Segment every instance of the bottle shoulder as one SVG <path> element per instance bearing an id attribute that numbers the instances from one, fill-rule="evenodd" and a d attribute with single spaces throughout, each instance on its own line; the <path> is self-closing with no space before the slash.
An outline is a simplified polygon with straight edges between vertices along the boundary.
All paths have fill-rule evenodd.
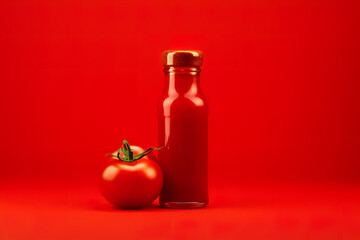
<path id="1" fill-rule="evenodd" d="M 183 94 L 185 95 L 164 95 L 160 97 L 159 101 L 159 105 L 162 106 L 176 105 L 185 106 L 204 107 L 208 107 L 208 101 L 204 96 L 200 94 L 194 95 L 189 95 Z"/>

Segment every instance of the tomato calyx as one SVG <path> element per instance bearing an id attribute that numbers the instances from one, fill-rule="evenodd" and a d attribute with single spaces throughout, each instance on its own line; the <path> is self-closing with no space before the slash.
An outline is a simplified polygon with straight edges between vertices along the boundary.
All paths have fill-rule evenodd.
<path id="1" fill-rule="evenodd" d="M 139 154 L 134 156 L 133 151 L 130 146 L 128 142 L 126 140 L 122 140 L 123 143 L 123 147 L 122 147 L 118 150 L 116 155 L 114 154 L 107 154 L 117 159 L 125 162 L 129 162 L 130 163 L 140 159 L 149 154 L 154 150 L 159 150 L 163 148 L 164 147 L 158 148 L 149 148 L 143 152 Z M 123 153 L 124 157 L 120 156 L 121 151 Z"/>

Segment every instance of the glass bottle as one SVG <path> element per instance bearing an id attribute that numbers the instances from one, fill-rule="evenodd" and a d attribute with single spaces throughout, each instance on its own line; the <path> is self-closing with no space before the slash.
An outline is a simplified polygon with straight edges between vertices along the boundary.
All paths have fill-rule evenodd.
<path id="1" fill-rule="evenodd" d="M 162 55 L 162 63 L 164 70 L 165 87 L 158 106 L 158 136 L 159 146 L 165 146 L 159 153 L 159 163 L 162 169 L 164 178 L 164 182 L 162 191 L 160 195 L 160 204 L 162 207 L 175 208 L 194 208 L 205 207 L 208 203 L 208 103 L 203 94 L 200 88 L 200 66 L 202 65 L 203 55 L 201 51 L 165 51 Z"/>

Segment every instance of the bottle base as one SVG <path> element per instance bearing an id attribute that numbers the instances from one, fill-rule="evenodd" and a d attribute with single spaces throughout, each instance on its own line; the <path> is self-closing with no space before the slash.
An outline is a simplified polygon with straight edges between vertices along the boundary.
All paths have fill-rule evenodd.
<path id="1" fill-rule="evenodd" d="M 206 206 L 207 206 L 208 202 L 163 202 L 165 203 L 160 203 L 160 206 L 164 208 L 182 209 L 189 209 L 202 208 Z"/>

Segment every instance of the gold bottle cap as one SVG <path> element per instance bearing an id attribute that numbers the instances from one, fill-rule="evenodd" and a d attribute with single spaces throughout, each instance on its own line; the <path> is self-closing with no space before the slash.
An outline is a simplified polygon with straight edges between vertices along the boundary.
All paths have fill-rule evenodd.
<path id="1" fill-rule="evenodd" d="M 203 59 L 203 54 L 201 51 L 195 50 L 167 50 L 162 53 L 162 65 L 165 66 L 178 66 L 195 67 L 199 67 L 202 65 Z"/>

